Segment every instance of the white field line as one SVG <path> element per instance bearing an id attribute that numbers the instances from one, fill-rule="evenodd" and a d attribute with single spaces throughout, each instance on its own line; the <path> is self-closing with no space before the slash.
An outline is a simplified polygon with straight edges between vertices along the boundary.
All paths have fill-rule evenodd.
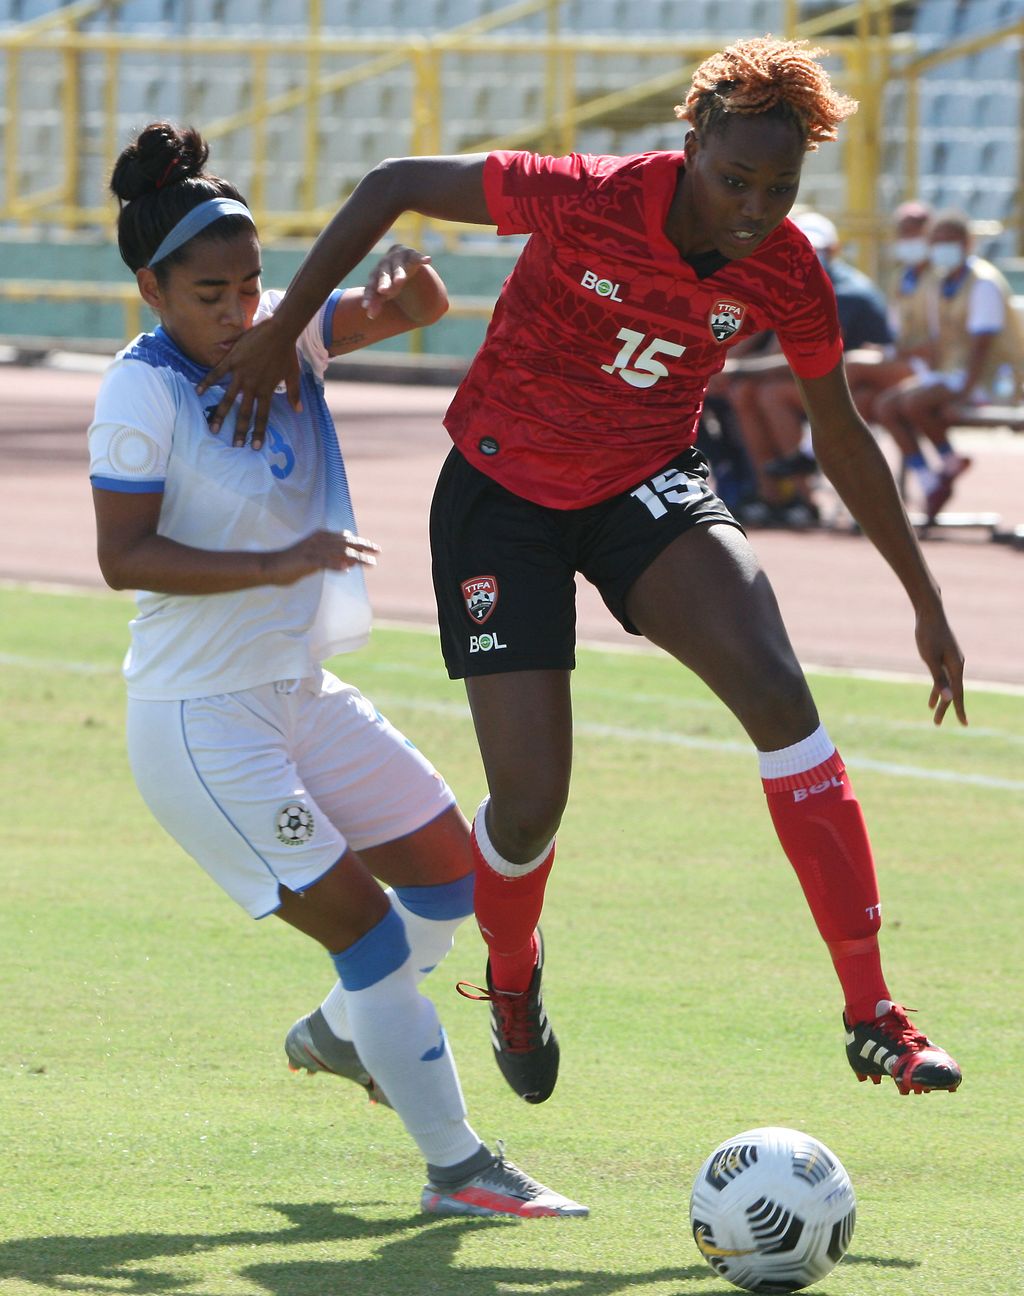
<path id="1" fill-rule="evenodd" d="M 750 743 L 735 740 L 706 738 L 651 729 L 576 720 L 573 731 L 577 736 L 614 740 L 618 742 L 741 755 L 753 761 L 755 754 Z M 1024 781 L 938 768 L 907 765 L 844 753 L 847 764 L 855 769 L 883 773 L 894 777 L 1012 792 L 1024 792 Z M 120 673 L 117 667 L 91 663 L 38 658 L 15 654 L 0 653 L 0 665 L 45 671 L 114 676 Z M 465 702 L 434 701 L 375 689 L 374 700 L 385 705 L 400 706 L 418 714 L 430 714 L 469 719 L 469 707 Z M 412 667 L 412 673 L 422 676 L 423 672 Z"/>
<path id="2" fill-rule="evenodd" d="M 930 683 L 925 675 L 906 672 L 826 666 L 803 662 L 802 667 L 807 674 L 898 684 L 912 684 L 928 688 Z M 129 591 L 116 591 L 88 586 L 0 578 L 0 589 L 19 590 L 33 593 L 115 598 L 134 602 L 134 595 Z M 590 651 L 614 654 L 659 656 L 671 660 L 670 655 L 641 638 L 634 644 L 581 639 L 577 646 Z M 406 621 L 377 618 L 374 625 L 381 628 L 428 635 L 436 639 L 438 632 L 436 623 Z M 1011 696 L 1024 696 L 1024 685 L 1008 682 L 968 680 L 968 692 L 989 692 Z M 701 705 L 718 705 L 707 702 Z"/>
<path id="3" fill-rule="evenodd" d="M 654 695 L 597 688 L 577 680 L 574 685 L 574 698 L 593 698 L 620 704 L 624 709 L 634 705 L 656 706 L 664 712 L 675 710 L 683 712 L 700 711 L 723 713 L 723 704 L 715 698 L 684 698 L 668 693 Z M 855 727 L 870 729 L 872 733 L 898 732 L 902 731 L 919 733 L 932 726 L 926 707 L 928 683 L 920 678 L 909 678 L 899 683 L 909 682 L 922 689 L 921 721 L 891 720 L 882 715 L 849 714 L 831 713 L 826 719 L 826 728 Z M 942 731 L 954 742 L 993 739 L 1024 747 L 1024 732 L 972 725 L 963 728 L 950 715 Z M 374 673 L 382 675 L 402 675 L 425 679 L 427 675 L 420 666 L 407 662 L 381 661 L 373 664 Z M 858 678 L 876 678 L 846 671 L 843 676 Z"/>
<path id="4" fill-rule="evenodd" d="M 611 738 L 620 741 L 752 756 L 752 749 L 749 743 L 722 739 L 711 739 L 654 730 L 577 721 L 573 730 L 581 736 Z M 851 755 L 848 763 L 858 768 L 898 777 L 1010 791 L 1024 791 L 1024 781 L 936 768 L 912 766 Z M 120 672 L 119 666 L 34 657 L 0 652 L 0 665 L 88 675 L 114 675 Z M 808 673 L 899 683 L 925 684 L 920 677 L 887 672 L 849 670 L 804 666 Z M 468 706 L 463 703 L 432 702 L 393 694 L 391 701 L 416 712 L 468 716 Z M 669 706 L 676 700 L 669 695 L 619 694 L 611 690 L 590 690 L 584 686 L 576 692 L 620 702 L 624 705 L 642 703 Z M 848 716 L 839 718 L 839 724 L 872 726 L 874 732 L 912 730 L 919 728 L 912 722 Z M 25 589 L 40 593 L 94 595 L 98 592 L 75 587 L 0 580 L 0 588 Z M 1024 741 L 1021 735 L 993 728 L 957 729 L 957 738 L 991 738 L 1016 744 Z M 660 652 L 640 643 L 635 647 L 581 642 L 580 646 L 603 652 Z M 425 678 L 422 668 L 396 663 L 380 663 L 374 668 L 383 673 L 406 674 Z M 379 621 L 379 626 L 435 635 L 437 628 L 414 623 Z M 722 705 L 713 699 L 679 700 L 685 710 L 720 709 Z M 1024 692 L 1018 685 L 981 685 L 982 690 L 1018 695 Z M 101 597 L 125 597 L 106 591 Z"/>
<path id="5" fill-rule="evenodd" d="M 656 730 L 604 724 L 577 720 L 574 724 L 574 733 L 579 736 L 613 740 L 626 743 L 742 755 L 755 764 L 755 754 L 751 743 L 733 740 L 705 738 Z M 892 777 L 951 784 L 959 786 L 969 785 L 990 790 L 1024 792 L 1024 781 L 938 768 L 922 767 L 878 760 L 844 752 L 844 759 L 850 768 L 888 774 Z M 374 701 L 385 706 L 402 706 L 415 713 L 469 718 L 468 706 L 462 703 L 437 702 L 374 690 Z"/>

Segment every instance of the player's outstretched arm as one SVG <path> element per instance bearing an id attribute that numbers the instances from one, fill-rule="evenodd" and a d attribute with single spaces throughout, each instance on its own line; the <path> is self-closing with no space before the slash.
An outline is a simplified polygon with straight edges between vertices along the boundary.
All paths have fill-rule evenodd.
<path id="1" fill-rule="evenodd" d="M 395 243 L 368 272 L 364 287 L 345 290 L 338 301 L 333 315 L 331 340 L 328 349 L 331 356 L 346 354 L 416 328 L 428 326 L 442 317 L 448 308 L 448 297 L 444 283 L 430 265 L 429 257 L 411 248 Z"/>
<path id="2" fill-rule="evenodd" d="M 967 724 L 963 686 L 964 658 L 946 617 L 939 588 L 928 567 L 886 461 L 871 432 L 854 407 L 848 389 L 843 362 L 822 378 L 798 380 L 812 429 L 817 461 L 856 521 L 898 577 L 909 595 L 916 617 L 916 641 L 919 652 L 933 679 L 929 702 L 936 724 L 940 724 L 951 705 L 961 724 Z"/>
<path id="3" fill-rule="evenodd" d="M 435 218 L 469 223 L 492 224 L 484 195 L 483 176 L 484 154 L 462 157 L 387 159 L 365 176 L 310 249 L 273 316 L 250 329 L 198 387 L 200 393 L 230 374 L 228 386 L 211 419 L 211 430 L 217 430 L 233 404 L 238 401 L 235 444 L 242 444 L 251 421 L 253 446 L 258 449 L 264 441 L 270 398 L 283 378 L 292 404 L 298 407 L 298 377 L 294 356 L 295 341 L 330 291 L 343 280 L 405 212 L 412 211 Z"/>
<path id="4" fill-rule="evenodd" d="M 357 564 L 375 566 L 379 545 L 351 533 L 317 530 L 284 549 L 272 551 L 218 551 L 187 546 L 159 533 L 158 527 L 163 495 L 93 489 L 97 528 L 97 551 L 100 568 L 107 584 L 116 589 L 141 589 L 165 594 L 208 595 L 270 585 L 287 586 L 319 570 L 342 570 Z"/>

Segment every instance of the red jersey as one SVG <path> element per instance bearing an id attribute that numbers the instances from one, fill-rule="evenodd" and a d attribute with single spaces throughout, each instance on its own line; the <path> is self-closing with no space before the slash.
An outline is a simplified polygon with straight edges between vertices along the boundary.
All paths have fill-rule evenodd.
<path id="1" fill-rule="evenodd" d="M 445 424 L 455 444 L 473 465 L 519 496 L 560 509 L 585 507 L 631 488 L 694 442 L 708 379 L 722 368 L 730 345 L 757 330 L 774 329 L 794 373 L 807 379 L 825 375 L 840 361 L 842 347 L 832 287 L 806 237 L 786 220 L 747 258 L 726 262 L 702 279 L 664 234 L 664 225 L 684 160 L 682 152 L 659 152 L 625 157 L 573 155 L 555 159 L 522 152 L 493 152 L 484 163 L 486 201 L 500 234 L 531 234 L 501 292 L 484 341 L 446 415 Z"/>

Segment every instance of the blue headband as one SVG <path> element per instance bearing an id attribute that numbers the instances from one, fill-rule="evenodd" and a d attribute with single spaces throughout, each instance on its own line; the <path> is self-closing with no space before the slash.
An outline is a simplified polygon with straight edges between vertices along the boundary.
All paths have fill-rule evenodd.
<path id="1" fill-rule="evenodd" d="M 255 225 L 251 212 L 242 202 L 229 198 L 219 197 L 202 202 L 190 210 L 166 235 L 148 262 L 149 269 L 181 247 L 213 222 L 227 215 L 243 215 Z"/>

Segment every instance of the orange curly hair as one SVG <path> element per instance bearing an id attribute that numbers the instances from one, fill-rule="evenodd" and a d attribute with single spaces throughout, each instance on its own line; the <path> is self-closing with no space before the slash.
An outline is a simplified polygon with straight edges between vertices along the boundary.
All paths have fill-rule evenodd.
<path id="1" fill-rule="evenodd" d="M 836 139 L 838 124 L 857 111 L 858 101 L 834 91 L 827 73 L 817 60 L 829 51 L 808 47 L 807 41 L 789 41 L 766 36 L 737 42 L 705 60 L 694 73 L 685 104 L 676 106 L 675 114 L 703 132 L 721 127 L 729 114 L 753 115 L 771 112 L 793 122 L 801 134 L 807 151 L 816 150 L 820 142 Z"/>

